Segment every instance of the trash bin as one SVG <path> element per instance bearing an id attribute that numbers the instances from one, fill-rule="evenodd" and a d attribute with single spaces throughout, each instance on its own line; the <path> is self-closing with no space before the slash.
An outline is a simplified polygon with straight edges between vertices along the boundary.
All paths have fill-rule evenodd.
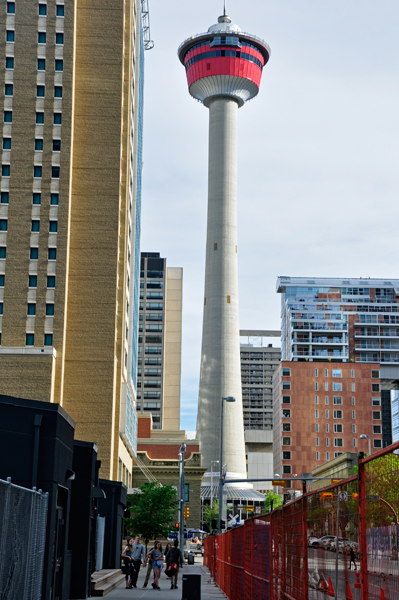
<path id="1" fill-rule="evenodd" d="M 194 565 L 195 559 L 195 555 L 192 553 L 188 553 L 188 564 L 190 565 Z"/>
<path id="2" fill-rule="evenodd" d="M 182 578 L 182 583 L 183 587 L 182 592 L 182 600 L 201 600 L 201 575 L 197 574 L 187 574 L 185 573 Z"/>

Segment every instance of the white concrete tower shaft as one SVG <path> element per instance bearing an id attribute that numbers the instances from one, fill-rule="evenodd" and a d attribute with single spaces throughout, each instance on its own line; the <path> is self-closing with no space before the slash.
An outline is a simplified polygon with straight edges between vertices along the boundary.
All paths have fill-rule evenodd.
<path id="1" fill-rule="evenodd" d="M 197 435 L 200 442 L 204 466 L 208 465 L 220 455 L 221 409 L 222 397 L 235 396 L 236 403 L 224 403 L 223 457 L 229 471 L 245 477 L 246 470 L 241 385 L 239 327 L 237 236 L 237 130 L 238 102 L 230 97 L 219 97 L 209 100 L 209 168 L 206 258 L 204 306 L 201 366 L 197 426 Z"/>

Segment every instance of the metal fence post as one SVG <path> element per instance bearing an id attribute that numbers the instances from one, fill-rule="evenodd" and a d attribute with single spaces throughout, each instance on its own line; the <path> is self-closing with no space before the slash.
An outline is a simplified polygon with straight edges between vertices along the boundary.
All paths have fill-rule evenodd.
<path id="1" fill-rule="evenodd" d="M 362 600 L 369 600 L 368 579 L 368 567 L 367 544 L 367 534 L 366 511 L 366 493 L 365 470 L 365 466 L 360 458 L 358 470 L 359 486 L 359 522 L 360 544 L 360 563 Z"/>
<path id="2" fill-rule="evenodd" d="M 302 514 L 303 536 L 303 571 L 304 575 L 303 588 L 303 596 L 304 600 L 308 600 L 308 557 L 307 534 L 307 508 L 306 485 L 306 481 L 303 481 L 302 499 L 303 505 Z"/>

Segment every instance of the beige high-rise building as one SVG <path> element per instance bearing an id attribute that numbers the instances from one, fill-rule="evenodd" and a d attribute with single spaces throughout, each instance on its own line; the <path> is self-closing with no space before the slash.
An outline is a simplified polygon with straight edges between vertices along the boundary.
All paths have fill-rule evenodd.
<path id="1" fill-rule="evenodd" d="M 159 253 L 141 253 L 140 288 L 140 317 L 138 348 L 138 401 L 137 408 L 140 413 L 152 413 L 153 429 L 180 431 L 181 367 L 182 330 L 182 306 L 183 268 L 166 267 L 166 258 L 162 258 Z"/>
<path id="2" fill-rule="evenodd" d="M 134 282 L 138 280 L 138 242 L 140 217 L 143 50 L 140 0 L 41 0 L 34 2 L 16 0 L 0 4 L 0 98 L 3 129 L 0 223 L 0 393 L 60 404 L 76 422 L 76 438 L 98 442 L 102 477 L 119 478 L 130 484 L 136 439 L 134 330 L 138 321 L 134 298 Z"/>

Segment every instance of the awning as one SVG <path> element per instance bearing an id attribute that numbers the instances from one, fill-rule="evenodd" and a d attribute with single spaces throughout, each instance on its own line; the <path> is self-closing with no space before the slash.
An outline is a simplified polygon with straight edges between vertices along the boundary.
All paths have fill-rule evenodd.
<path id="1" fill-rule="evenodd" d="M 252 489 L 237 488 L 230 485 L 224 485 L 224 494 L 227 494 L 227 500 L 237 500 L 252 501 L 265 502 L 265 496 L 259 492 Z M 201 486 L 201 498 L 206 499 L 211 499 L 211 486 Z M 216 500 L 219 496 L 219 486 L 213 486 L 213 492 L 212 497 Z"/>

